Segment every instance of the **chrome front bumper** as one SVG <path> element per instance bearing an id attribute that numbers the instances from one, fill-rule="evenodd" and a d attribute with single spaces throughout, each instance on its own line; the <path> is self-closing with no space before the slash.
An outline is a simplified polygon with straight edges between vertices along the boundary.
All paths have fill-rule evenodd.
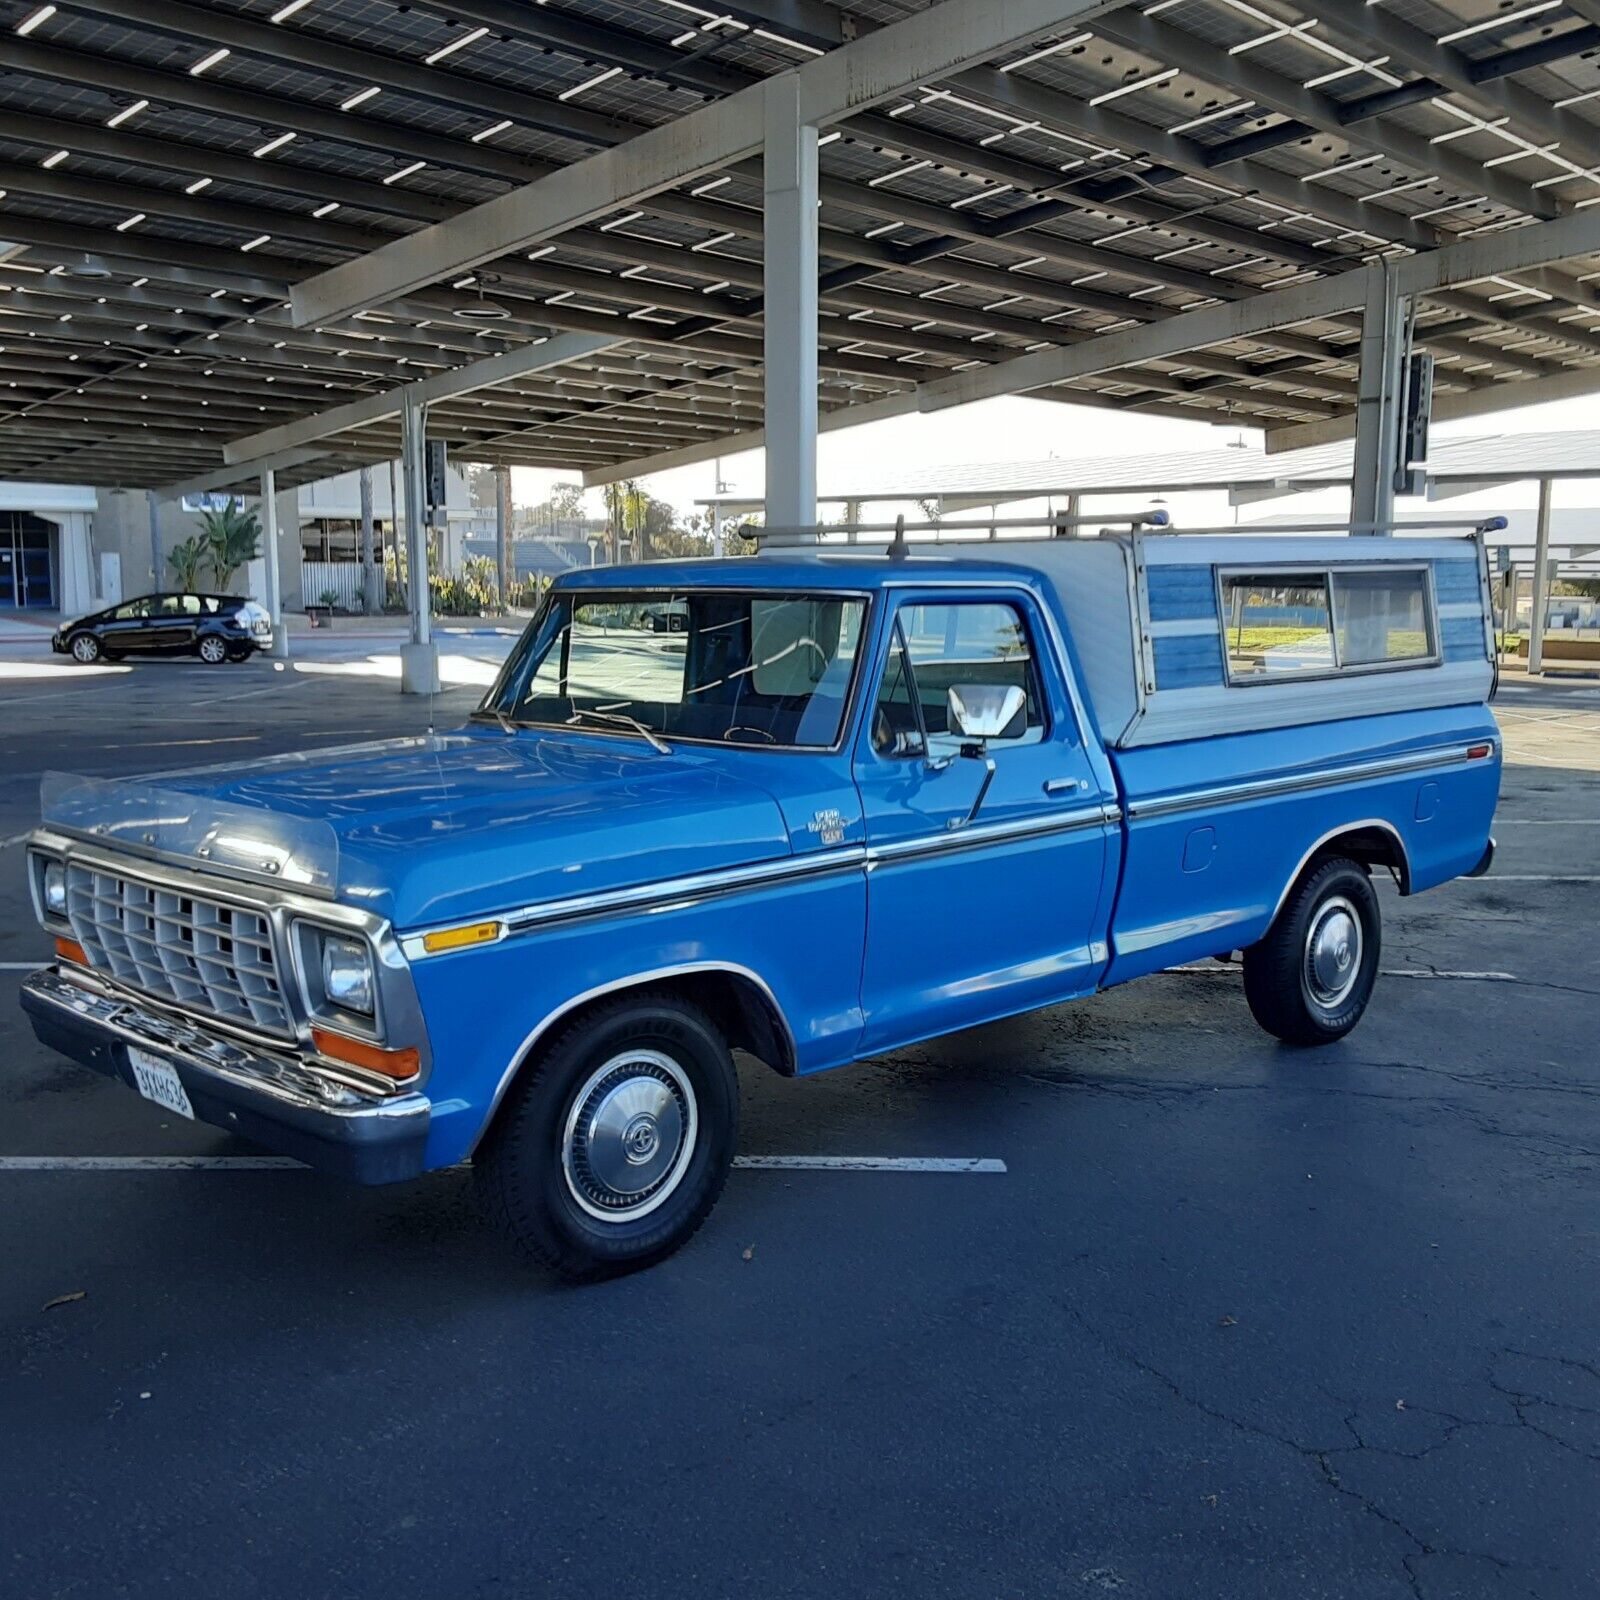
<path id="1" fill-rule="evenodd" d="M 127 1049 L 131 1045 L 158 1055 L 178 1072 L 198 1119 L 324 1170 L 365 1184 L 401 1181 L 422 1173 L 432 1104 L 423 1093 L 403 1092 L 381 1097 L 363 1093 L 307 1066 L 293 1054 L 275 1052 L 209 1031 L 186 1018 L 129 999 L 54 967 L 29 975 L 19 995 L 39 1041 L 78 1062 L 133 1087 Z"/>

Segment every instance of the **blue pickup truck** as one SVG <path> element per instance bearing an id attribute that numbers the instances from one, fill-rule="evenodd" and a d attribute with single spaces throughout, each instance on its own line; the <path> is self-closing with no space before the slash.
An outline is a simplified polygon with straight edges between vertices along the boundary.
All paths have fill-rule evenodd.
<path id="1" fill-rule="evenodd" d="M 1368 1007 L 1380 959 L 1379 872 L 1409 895 L 1488 868 L 1500 765 L 1484 552 L 1480 541 L 1133 533 L 880 550 L 765 551 L 753 558 L 588 570 L 561 578 L 469 723 L 455 732 L 119 784 L 51 777 L 28 859 L 36 910 L 58 957 L 22 988 L 39 1039 L 162 1105 L 359 1181 L 390 1182 L 471 1159 L 489 1213 L 537 1262 L 578 1280 L 658 1261 L 693 1234 L 721 1192 L 738 1139 L 737 1049 L 785 1075 L 811 1074 L 945 1033 L 1081 997 L 1179 963 L 1242 951 L 1244 995 L 1261 1026 L 1295 1047 L 1341 1039 Z"/>

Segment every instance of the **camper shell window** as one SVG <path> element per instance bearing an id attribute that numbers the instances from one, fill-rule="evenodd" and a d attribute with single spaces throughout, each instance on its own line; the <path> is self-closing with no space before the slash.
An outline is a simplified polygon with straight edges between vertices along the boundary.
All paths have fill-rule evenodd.
<path id="1" fill-rule="evenodd" d="M 1438 633 L 1430 570 L 1425 564 L 1216 571 L 1227 681 L 1233 685 L 1322 677 L 1430 665 L 1439 662 Z"/>

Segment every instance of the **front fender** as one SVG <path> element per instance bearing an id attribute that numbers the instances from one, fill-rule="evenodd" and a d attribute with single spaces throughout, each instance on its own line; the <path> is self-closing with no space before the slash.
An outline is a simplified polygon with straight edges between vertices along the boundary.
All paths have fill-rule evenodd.
<path id="1" fill-rule="evenodd" d="M 860 990 L 866 888 L 863 870 L 809 877 L 715 900 L 673 904 L 532 930 L 499 941 L 413 961 L 413 975 L 435 1056 L 429 1086 L 433 1112 L 425 1164 L 430 1168 L 452 1165 L 469 1155 L 521 1065 L 555 1025 L 588 1002 L 629 986 L 701 970 L 744 973 L 767 992 L 792 1037 L 796 1072 L 806 1073 L 853 1059 L 862 1029 Z"/>

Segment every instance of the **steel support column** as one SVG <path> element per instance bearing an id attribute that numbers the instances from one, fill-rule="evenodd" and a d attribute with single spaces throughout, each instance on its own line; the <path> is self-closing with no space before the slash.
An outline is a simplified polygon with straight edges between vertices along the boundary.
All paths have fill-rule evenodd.
<path id="1" fill-rule="evenodd" d="M 499 599 L 502 610 L 509 610 L 513 571 L 511 535 L 510 472 L 507 466 L 498 466 L 493 469 L 495 492 L 495 511 L 496 553 Z"/>
<path id="2" fill-rule="evenodd" d="M 272 656 L 287 660 L 289 653 L 288 637 L 282 607 L 282 589 L 279 557 L 275 470 L 269 467 L 260 472 L 259 489 L 261 505 L 262 536 L 266 594 L 265 603 L 272 624 Z"/>
<path id="3" fill-rule="evenodd" d="M 818 278 L 818 176 L 816 128 L 800 121 L 799 79 L 792 75 L 773 81 L 767 97 L 763 171 L 764 193 L 764 304 L 766 521 L 769 526 L 796 528 L 816 522 Z"/>
<path id="4" fill-rule="evenodd" d="M 1549 577 L 1549 551 L 1552 515 L 1552 479 L 1542 477 L 1537 484 L 1539 489 L 1532 587 L 1532 606 L 1528 654 L 1528 673 L 1532 676 L 1541 674 L 1543 669 L 1543 645 L 1550 586 Z"/>
<path id="5" fill-rule="evenodd" d="M 1356 434 L 1351 487 L 1351 518 L 1353 531 L 1364 534 L 1389 533 L 1393 518 L 1394 481 L 1407 343 L 1405 306 L 1392 265 L 1386 261 L 1370 268 L 1360 344 Z"/>
<path id="6" fill-rule="evenodd" d="M 146 490 L 152 572 L 152 589 L 159 590 L 163 587 L 162 572 L 162 557 L 159 527 L 159 501 L 156 490 Z"/>
<path id="7" fill-rule="evenodd" d="M 429 597 L 427 528 L 424 516 L 425 432 L 425 407 L 415 389 L 407 389 L 402 396 L 402 468 L 407 566 L 406 585 L 410 623 L 410 642 L 401 648 L 401 687 L 403 693 L 433 695 L 440 687 L 437 645 L 432 641 Z"/>
<path id="8" fill-rule="evenodd" d="M 373 491 L 370 465 L 362 465 L 359 470 L 360 517 L 361 521 L 360 546 L 363 580 L 363 612 L 372 616 L 381 612 L 383 599 L 382 570 L 375 553 Z"/>

